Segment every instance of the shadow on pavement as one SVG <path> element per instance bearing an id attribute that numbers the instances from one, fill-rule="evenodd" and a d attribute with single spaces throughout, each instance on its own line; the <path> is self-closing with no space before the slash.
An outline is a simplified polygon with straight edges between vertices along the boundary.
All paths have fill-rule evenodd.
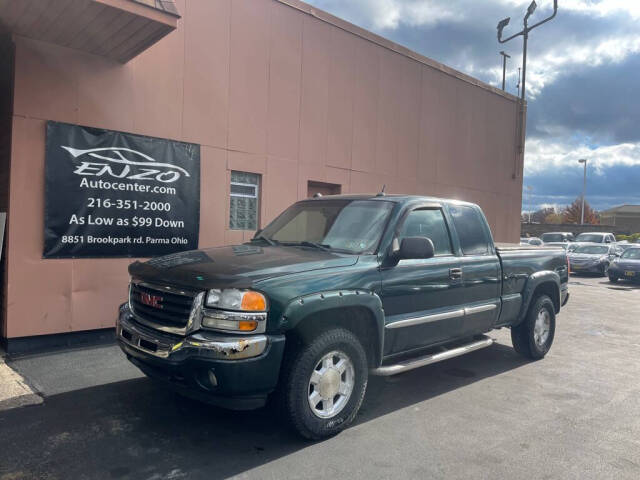
<path id="1" fill-rule="evenodd" d="M 39 478 L 221 478 L 241 473 L 312 445 L 287 429 L 270 409 L 247 412 L 235 412 L 214 408 L 179 396 L 162 388 L 146 378 L 108 384 L 47 397 L 43 405 L 0 412 L 0 479 Z M 521 366 L 527 363 L 508 346 L 495 344 L 491 347 L 449 361 L 415 370 L 396 377 L 371 377 L 367 393 L 357 424 L 369 422 L 388 413 L 422 402 L 427 402 L 434 397 Z"/>

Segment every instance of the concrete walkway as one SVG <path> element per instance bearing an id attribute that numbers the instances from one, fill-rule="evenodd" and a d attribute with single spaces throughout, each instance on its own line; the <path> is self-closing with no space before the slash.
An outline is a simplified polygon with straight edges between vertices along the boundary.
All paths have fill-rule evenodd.
<path id="1" fill-rule="evenodd" d="M 21 376 L 13 370 L 5 363 L 3 353 L 0 351 L 0 411 L 6 410 L 17 407 L 40 404 L 43 402 L 42 397 L 38 395 L 29 387 Z"/>

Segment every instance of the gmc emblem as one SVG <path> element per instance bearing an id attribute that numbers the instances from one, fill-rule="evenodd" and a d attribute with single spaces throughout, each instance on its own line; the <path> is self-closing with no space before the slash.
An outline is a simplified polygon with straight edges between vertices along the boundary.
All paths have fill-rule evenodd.
<path id="1" fill-rule="evenodd" d="M 163 299 L 161 296 L 151 295 L 151 294 L 140 292 L 140 301 L 145 305 L 155 308 L 159 309 L 163 308 L 161 303 Z"/>

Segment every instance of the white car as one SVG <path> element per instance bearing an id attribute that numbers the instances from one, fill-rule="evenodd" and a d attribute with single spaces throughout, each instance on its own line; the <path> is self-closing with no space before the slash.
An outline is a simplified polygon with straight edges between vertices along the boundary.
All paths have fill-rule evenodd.
<path id="1" fill-rule="evenodd" d="M 616 239 L 613 233 L 607 232 L 584 232 L 577 235 L 575 242 L 594 243 L 616 243 Z"/>
<path id="2" fill-rule="evenodd" d="M 542 246 L 543 244 L 542 240 L 540 238 L 536 237 L 523 237 L 521 238 L 520 239 L 520 245 L 521 245 Z"/>

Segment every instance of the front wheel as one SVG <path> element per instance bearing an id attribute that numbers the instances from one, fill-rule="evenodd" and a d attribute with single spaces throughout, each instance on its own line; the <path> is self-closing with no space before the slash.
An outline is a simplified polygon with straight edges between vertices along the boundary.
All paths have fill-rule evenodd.
<path id="1" fill-rule="evenodd" d="M 618 277 L 609 273 L 608 276 L 610 282 L 613 283 L 617 283 L 619 279 L 618 278 Z"/>
<path id="2" fill-rule="evenodd" d="M 514 349 L 520 354 L 528 358 L 536 360 L 544 357 L 552 345 L 555 333 L 555 309 L 552 300 L 546 295 L 541 295 L 532 301 L 526 317 L 520 324 L 511 328 L 511 336 Z"/>
<path id="3" fill-rule="evenodd" d="M 337 328 L 322 333 L 293 353 L 284 368 L 282 382 L 286 414 L 292 426 L 304 437 L 315 440 L 335 435 L 352 423 L 363 401 L 368 379 L 368 367 L 366 355 L 362 346 L 356 336 L 348 330 Z"/>

